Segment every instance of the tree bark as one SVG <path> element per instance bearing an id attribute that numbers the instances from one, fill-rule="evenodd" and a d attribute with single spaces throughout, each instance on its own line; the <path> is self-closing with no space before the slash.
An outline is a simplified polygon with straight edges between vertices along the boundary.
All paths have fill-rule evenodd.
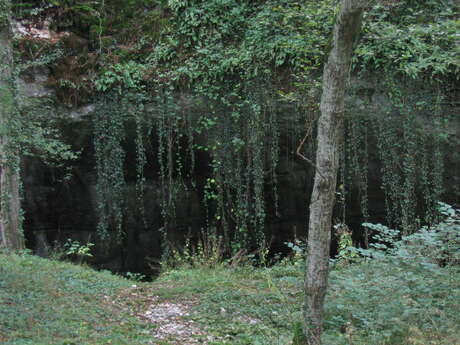
<path id="1" fill-rule="evenodd" d="M 323 72 L 322 94 L 320 107 L 321 113 L 318 123 L 316 162 L 316 171 L 310 205 L 307 264 L 305 283 L 304 324 L 303 331 L 307 345 L 320 345 L 323 328 L 323 307 L 327 286 L 333 209 L 335 201 L 336 186 L 339 167 L 339 157 L 343 134 L 344 114 L 344 99 L 354 45 L 360 32 L 363 9 L 368 1 L 350 0 L 343 0 L 333 30 L 332 47 Z"/>
<path id="2" fill-rule="evenodd" d="M 4 247 L 15 250 L 24 248 L 24 240 L 22 235 L 22 231 L 20 209 L 20 196 L 19 157 L 18 152 L 11 137 L 11 132 L 13 127 L 12 120 L 17 115 L 14 95 L 13 72 L 13 56 L 12 41 L 11 18 L 11 5 L 10 0 L 0 0 L 0 194 L 1 201 L 0 208 L 0 247 Z"/>

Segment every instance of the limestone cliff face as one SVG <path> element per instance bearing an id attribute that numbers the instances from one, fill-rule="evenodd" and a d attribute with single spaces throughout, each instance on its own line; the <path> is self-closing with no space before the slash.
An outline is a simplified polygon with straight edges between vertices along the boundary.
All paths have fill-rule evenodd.
<path id="1" fill-rule="evenodd" d="M 56 240 L 62 242 L 69 238 L 85 241 L 96 241 L 97 213 L 96 176 L 94 158 L 92 121 L 95 107 L 93 103 L 71 106 L 62 103 L 56 95 L 56 91 L 46 85 L 51 70 L 38 68 L 27 72 L 20 81 L 21 91 L 24 96 L 24 108 L 46 113 L 50 118 L 56 118 L 56 125 L 67 143 L 80 153 L 79 158 L 65 167 L 51 167 L 36 158 L 25 158 L 23 165 L 25 228 L 29 246 L 34 247 L 43 242 L 43 232 L 50 243 Z M 304 237 L 306 233 L 308 203 L 313 171 L 311 166 L 296 156 L 295 150 L 303 135 L 302 127 L 293 132 L 292 121 L 299 123 L 304 115 L 284 105 L 278 110 L 281 114 L 280 155 L 277 169 L 278 183 L 278 217 L 273 207 L 268 206 L 266 230 L 274 252 L 286 251 L 284 243 L 296 237 Z M 107 254 L 101 254 L 95 260 L 100 266 L 116 270 L 146 271 L 145 257 L 157 258 L 161 257 L 161 232 L 163 218 L 161 210 L 161 184 L 156 173 L 148 173 L 144 195 L 145 223 L 142 219 L 137 201 L 135 179 L 128 179 L 125 191 L 126 208 L 124 226 L 127 232 L 126 238 L 122 246 L 116 246 Z M 180 244 L 186 236 L 196 236 L 206 225 L 206 210 L 203 201 L 203 183 L 198 183 L 196 189 L 188 188 L 180 192 L 176 205 L 174 230 L 170 233 L 170 241 Z M 354 85 L 357 96 L 349 98 L 349 107 L 368 113 L 369 117 L 383 115 L 381 110 L 390 102 L 379 87 L 378 80 L 371 76 L 366 80 L 355 80 Z M 372 142 L 370 146 L 368 182 L 369 214 L 377 221 L 385 221 L 385 199 L 381 187 L 381 162 Z M 362 218 L 359 198 L 355 196 L 348 200 L 347 211 L 347 221 L 354 229 L 359 229 Z M 211 157 L 197 154 L 197 168 L 192 180 L 203 181 L 208 174 L 207 170 Z M 127 145 L 127 162 L 135 162 L 135 149 Z M 199 113 L 201 105 L 193 105 L 193 97 L 183 104 Z M 430 127 L 429 122 L 422 114 L 419 119 L 427 131 Z M 133 164 L 127 164 L 126 176 L 133 176 Z M 156 156 L 157 147 L 153 146 L 148 154 Z M 452 126 L 449 130 L 458 133 L 458 128 Z M 338 216 L 342 205 L 338 204 Z M 207 138 L 201 138 L 203 145 Z M 184 93 L 183 98 L 190 97 Z M 186 184 L 193 185 L 191 180 Z M 356 239 L 360 236 L 358 231 Z"/>
<path id="2" fill-rule="evenodd" d="M 18 80 L 22 112 L 35 114 L 51 124 L 79 155 L 78 159 L 59 167 L 37 158 L 26 157 L 23 161 L 22 178 L 24 186 L 23 206 L 25 213 L 25 229 L 28 245 L 46 256 L 46 246 L 55 241 L 63 242 L 68 238 L 96 242 L 98 196 L 96 194 L 96 174 L 93 142 L 97 92 L 93 82 L 98 69 L 104 69 L 104 64 L 92 39 L 74 28 L 56 25 L 56 17 L 46 17 L 40 22 L 16 22 L 15 34 L 23 53 L 32 52 L 27 61 L 41 52 L 29 46 L 38 42 L 47 49 L 50 62 L 26 64 Z M 284 242 L 306 235 L 308 206 L 313 180 L 313 167 L 296 155 L 296 150 L 305 133 L 305 110 L 288 103 L 274 102 L 279 128 L 279 161 L 276 169 L 277 181 L 278 209 L 274 205 L 274 200 L 267 200 L 266 234 L 273 252 L 287 251 Z M 94 260 L 97 265 L 115 270 L 146 271 L 148 267 L 145 258 L 158 259 L 161 255 L 161 229 L 164 225 L 161 207 L 161 184 L 157 166 L 152 163 L 147 167 L 143 202 L 145 213 L 141 213 L 136 192 L 134 126 L 128 122 L 126 126 L 128 140 L 124 143 L 126 154 L 125 174 L 126 178 L 124 224 L 126 235 L 122 243 L 114 246 L 107 252 L 100 251 Z M 176 184 L 181 187 L 175 205 L 174 225 L 168 240 L 180 246 L 185 237 L 196 237 L 207 224 L 207 212 L 203 198 L 205 182 L 210 175 L 211 154 L 196 151 L 196 169 L 192 175 L 183 178 Z M 381 76 L 370 73 L 363 77 L 352 77 L 351 82 L 353 91 L 348 100 L 348 112 L 362 114 L 370 118 L 385 118 L 392 104 L 382 85 Z M 374 221 L 385 222 L 386 206 L 381 177 L 382 167 L 381 156 L 373 129 L 369 128 L 369 142 L 367 182 L 368 212 Z M 355 240 L 360 240 L 359 234 L 362 212 L 358 185 L 360 180 L 347 181 L 350 192 L 347 196 L 346 221 L 356 232 Z M 187 113 L 195 120 L 209 107 L 188 91 L 174 91 L 178 109 Z M 447 174 L 444 179 L 447 186 L 458 184 L 459 165 L 452 152 L 445 151 Z M 442 107 L 442 113 L 455 115 L 459 113 L 460 90 L 451 89 L 446 96 L 449 102 Z M 428 132 L 432 131 L 432 114 L 427 110 L 417 112 L 418 128 Z M 157 139 L 152 133 L 148 155 L 153 163 L 158 152 Z M 459 139 L 459 122 L 453 121 L 444 131 L 453 138 Z M 413 85 L 404 92 L 411 94 L 431 91 L 427 85 Z M 458 198 L 453 190 L 446 189 L 445 201 L 455 202 Z M 203 135 L 196 135 L 196 145 L 207 145 L 209 140 Z M 313 157 L 314 142 L 310 141 L 305 154 Z M 342 216 L 343 206 L 337 203 L 337 220 Z M 110 45 L 114 37 L 99 37 Z M 263 187 L 268 192 L 273 187 L 267 184 Z M 219 116 L 228 117 L 232 115 L 224 112 Z M 318 93 L 311 98 L 320 98 Z"/>

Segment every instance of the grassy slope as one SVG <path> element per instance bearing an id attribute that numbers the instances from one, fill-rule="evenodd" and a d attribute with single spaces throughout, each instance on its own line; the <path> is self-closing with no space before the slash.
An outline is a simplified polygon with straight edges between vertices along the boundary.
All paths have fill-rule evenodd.
<path id="1" fill-rule="evenodd" d="M 193 311 L 190 317 L 209 333 L 219 337 L 213 344 L 228 345 L 289 344 L 296 324 L 301 320 L 300 306 L 302 299 L 302 261 L 282 263 L 270 268 L 243 267 L 232 269 L 226 266 L 211 268 L 183 268 L 165 273 L 155 282 L 139 284 L 135 294 L 119 294 L 131 286 L 132 282 L 105 272 L 100 272 L 66 263 L 50 261 L 30 256 L 0 255 L 0 344 L 66 344 L 147 344 L 150 339 L 146 335 L 146 325 L 128 315 L 126 311 L 141 308 L 146 301 L 145 296 L 159 296 L 160 300 L 172 303 L 189 303 Z M 327 308 L 325 344 L 381 345 L 385 344 L 460 345 L 460 273 L 458 267 L 441 268 L 415 262 L 399 263 L 378 261 L 336 268 L 332 273 Z M 172 339 L 154 342 L 158 344 L 179 344 Z M 111 303 L 115 300 L 121 301 L 123 305 Z"/>
<path id="2" fill-rule="evenodd" d="M 72 264 L 42 259 L 38 257 L 27 255 L 21 256 L 0 254 L 0 343 L 7 345 L 34 345 L 57 344 L 61 345 L 134 344 L 145 344 L 142 334 L 142 325 L 135 319 L 127 314 L 105 296 L 113 296 L 121 289 L 127 288 L 134 283 L 113 275 L 108 272 L 99 272 Z"/>

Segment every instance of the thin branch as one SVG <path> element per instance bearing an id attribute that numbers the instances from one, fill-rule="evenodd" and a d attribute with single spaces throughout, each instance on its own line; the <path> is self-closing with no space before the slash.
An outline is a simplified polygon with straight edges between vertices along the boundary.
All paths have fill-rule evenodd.
<path id="1" fill-rule="evenodd" d="M 315 164 L 315 163 L 308 158 L 304 155 L 302 154 L 301 150 L 306 140 L 310 135 L 312 130 L 313 125 L 311 124 L 310 124 L 304 137 L 299 144 L 299 145 L 296 151 L 296 154 L 302 158 L 304 160 L 308 162 L 311 166 L 315 168 L 315 169 L 318 173 L 323 179 L 327 179 L 324 176 Z"/>

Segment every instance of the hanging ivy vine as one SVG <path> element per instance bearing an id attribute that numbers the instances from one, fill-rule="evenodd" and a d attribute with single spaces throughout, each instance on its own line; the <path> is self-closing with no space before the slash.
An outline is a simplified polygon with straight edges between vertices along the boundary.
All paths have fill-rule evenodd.
<path id="1" fill-rule="evenodd" d="M 368 216 L 368 199 L 367 195 L 369 167 L 369 140 L 375 141 L 380 167 L 381 176 L 380 180 L 385 199 L 387 223 L 403 228 L 406 234 L 413 232 L 419 223 L 430 224 L 435 221 L 437 202 L 443 199 L 444 185 L 444 159 L 447 116 L 443 114 L 441 107 L 441 85 L 434 81 L 429 87 L 419 88 L 417 94 L 411 94 L 412 83 L 400 76 L 388 73 L 384 88 L 378 91 L 387 96 L 386 105 L 380 104 L 375 115 L 369 117 L 369 112 L 353 108 L 354 114 L 348 118 L 346 141 L 348 172 L 348 185 L 357 185 L 361 200 L 362 214 L 364 218 Z M 438 89 L 436 95 L 431 92 Z M 358 107 L 365 109 L 361 103 Z"/>
<path id="2" fill-rule="evenodd" d="M 146 126 L 149 122 L 145 120 L 145 105 L 148 99 L 142 83 L 143 68 L 132 62 L 125 65 L 116 65 L 111 69 L 105 72 L 97 81 L 97 88 L 101 93 L 97 101 L 94 119 L 94 142 L 97 178 L 96 190 L 98 195 L 98 212 L 99 216 L 98 229 L 99 236 L 105 240 L 114 239 L 120 242 L 124 233 L 123 225 L 124 217 L 124 203 L 126 182 L 125 177 L 125 157 L 126 125 L 127 121 L 133 121 L 135 125 L 136 171 L 136 187 L 142 218 L 144 214 L 143 204 L 144 186 L 144 168 L 147 162 L 145 140 Z"/>
<path id="3" fill-rule="evenodd" d="M 121 98 L 118 92 L 113 91 L 108 94 L 103 96 L 98 102 L 95 118 L 94 137 L 94 141 L 97 175 L 97 184 L 96 188 L 99 198 L 99 217 L 98 230 L 99 234 L 103 239 L 107 239 L 109 235 L 109 230 L 114 230 L 119 237 L 122 235 L 123 222 L 124 190 L 125 185 L 124 170 L 124 162 L 125 152 L 122 146 L 125 133 L 124 126 L 124 115 L 121 109 Z"/>
<path id="4" fill-rule="evenodd" d="M 301 2 L 283 0 L 263 1 L 169 0 L 166 6 L 169 18 L 152 50 L 140 41 L 140 55 L 126 53 L 126 61 L 106 69 L 98 82 L 101 95 L 95 120 L 95 143 L 98 174 L 98 191 L 101 197 L 100 230 L 103 235 L 112 227 L 120 234 L 123 224 L 124 155 L 125 125 L 128 120 L 135 121 L 136 168 L 138 197 L 142 200 L 145 182 L 144 169 L 147 161 L 146 144 L 153 136 L 157 141 L 157 160 L 161 192 L 163 242 L 167 248 L 171 231 L 177 231 L 175 221 L 179 198 L 185 198 L 191 187 L 202 193 L 202 202 L 206 210 L 206 230 L 223 237 L 228 253 L 263 247 L 266 240 L 266 224 L 279 216 L 277 169 L 280 155 L 286 155 L 291 162 L 296 159 L 293 154 L 304 134 L 304 121 L 313 129 L 317 112 L 319 78 L 334 15 L 335 1 Z M 414 230 L 418 222 L 433 222 L 436 202 L 443 198 L 446 124 L 442 106 L 444 93 L 441 79 L 458 76 L 459 64 L 455 57 L 455 34 L 458 24 L 453 13 L 453 3 L 441 6 L 429 0 L 418 3 L 378 5 L 367 15 L 363 39 L 355 52 L 354 69 L 362 73 L 380 71 L 385 77 L 383 83 L 375 83 L 377 90 L 386 100 L 377 111 L 372 96 L 349 114 L 342 161 L 342 178 L 339 192 L 343 195 L 342 222 L 347 219 L 346 207 L 350 200 L 359 200 L 362 219 L 371 218 L 369 184 L 376 164 L 381 172 L 380 184 L 385 200 L 385 217 L 389 225 L 402 227 L 407 234 Z M 202 182 L 193 180 L 198 152 L 209 165 Z M 423 95 L 413 95 L 410 86 L 425 81 L 433 84 Z M 314 153 L 315 139 L 311 134 L 302 149 Z M 411 36 L 395 36 L 401 27 L 411 27 Z M 431 15 L 420 21 L 423 5 L 430 7 Z M 288 103 L 290 115 L 282 114 L 281 105 Z M 433 90 L 439 90 L 433 101 L 427 101 Z M 397 21 L 387 13 L 397 13 Z"/>

